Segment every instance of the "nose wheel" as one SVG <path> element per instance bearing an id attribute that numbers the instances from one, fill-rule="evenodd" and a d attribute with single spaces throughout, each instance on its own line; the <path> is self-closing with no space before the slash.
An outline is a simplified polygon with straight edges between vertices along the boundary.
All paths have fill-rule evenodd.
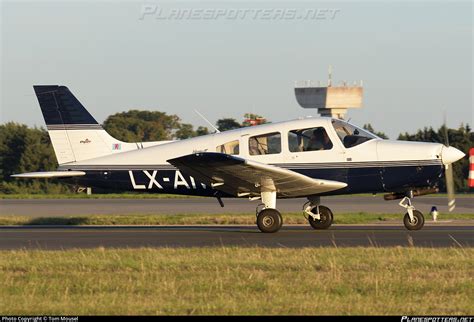
<path id="1" fill-rule="evenodd" d="M 415 209 L 416 208 L 412 205 L 411 198 L 409 197 L 405 197 L 400 201 L 399 205 L 407 210 L 403 220 L 405 226 L 407 230 L 419 230 L 424 226 L 424 222 L 425 222 L 423 214 L 419 211 Z"/>
<path id="2" fill-rule="evenodd" d="M 405 214 L 403 222 L 407 230 L 420 230 L 424 225 L 424 218 L 423 214 L 419 211 L 417 210 L 413 210 L 413 213 L 411 218 L 408 212 Z"/>
<path id="3" fill-rule="evenodd" d="M 322 229 L 327 229 L 332 225 L 333 221 L 333 215 L 332 211 L 328 208 L 324 206 L 315 206 L 310 210 L 311 214 L 308 214 L 308 221 L 312 228 L 315 229 L 321 230 Z"/>
<path id="4" fill-rule="evenodd" d="M 318 230 L 324 229 L 328 229 L 332 225 L 333 221 L 333 214 L 331 210 L 327 207 L 320 205 L 320 196 L 310 196 L 307 201 L 303 206 L 303 213 L 305 217 L 308 221 L 311 227 Z"/>

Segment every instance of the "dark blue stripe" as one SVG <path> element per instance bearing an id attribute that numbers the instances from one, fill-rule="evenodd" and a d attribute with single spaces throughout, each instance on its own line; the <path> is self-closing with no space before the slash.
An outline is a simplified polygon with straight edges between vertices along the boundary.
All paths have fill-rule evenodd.
<path id="1" fill-rule="evenodd" d="M 295 169 L 294 171 L 313 178 L 338 181 L 348 183 L 348 187 L 332 192 L 325 193 L 321 195 L 365 193 L 378 193 L 398 191 L 404 191 L 408 189 L 424 187 L 437 185 L 445 169 L 441 166 L 408 167 L 389 167 L 329 169 Z M 81 169 L 87 172 L 85 176 L 72 179 L 75 182 L 83 186 L 97 187 L 114 191 L 134 191 L 129 176 L 128 170 L 93 170 Z M 188 195 L 193 195 L 212 196 L 216 191 L 209 187 L 203 188 L 199 182 L 195 182 L 196 189 L 188 189 L 182 186 L 175 190 L 174 185 L 175 170 L 168 169 L 166 170 L 158 170 L 156 180 L 165 188 L 161 190 L 155 187 L 151 190 L 138 190 L 138 192 L 168 193 Z M 148 188 L 149 178 L 141 171 L 133 171 L 137 184 L 145 184 Z M 191 185 L 191 181 L 189 177 L 183 173 L 183 176 L 188 184 Z M 138 170 L 152 170 L 154 169 L 145 167 Z M 163 180 L 164 177 L 169 178 L 168 183 Z"/>

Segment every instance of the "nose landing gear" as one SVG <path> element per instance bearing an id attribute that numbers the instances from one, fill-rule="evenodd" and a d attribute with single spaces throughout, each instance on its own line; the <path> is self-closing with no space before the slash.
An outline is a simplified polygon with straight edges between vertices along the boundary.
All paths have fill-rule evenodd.
<path id="1" fill-rule="evenodd" d="M 403 220 L 405 226 L 407 230 L 419 230 L 424 226 L 424 222 L 425 222 L 423 214 L 419 211 L 415 209 L 411 202 L 411 197 L 407 196 L 400 201 L 399 205 L 407 210 Z"/>
<path id="2" fill-rule="evenodd" d="M 303 207 L 304 213 L 307 217 L 309 223 L 312 228 L 317 229 L 328 229 L 332 225 L 333 221 L 333 214 L 331 210 L 327 207 L 320 205 L 320 197 L 315 197 L 317 198 L 312 197 Z"/>

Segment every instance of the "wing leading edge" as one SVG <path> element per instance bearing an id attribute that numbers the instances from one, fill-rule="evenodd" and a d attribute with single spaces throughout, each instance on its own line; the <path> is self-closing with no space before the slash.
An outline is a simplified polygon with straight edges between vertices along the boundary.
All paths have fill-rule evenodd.
<path id="1" fill-rule="evenodd" d="M 318 179 L 311 178 L 296 172 L 278 167 L 221 153 L 205 152 L 192 154 L 168 160 L 168 162 L 187 174 L 192 176 L 204 183 L 209 185 L 215 189 L 234 196 L 258 196 L 261 192 L 272 191 L 276 191 L 279 198 L 289 198 L 302 197 L 342 189 L 348 185 L 342 182 Z"/>

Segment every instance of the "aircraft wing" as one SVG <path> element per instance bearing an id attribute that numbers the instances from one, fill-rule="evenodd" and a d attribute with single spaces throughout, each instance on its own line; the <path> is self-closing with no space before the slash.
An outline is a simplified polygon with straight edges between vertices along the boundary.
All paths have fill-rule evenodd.
<path id="1" fill-rule="evenodd" d="M 47 172 L 34 172 L 26 173 L 11 175 L 11 177 L 20 178 L 60 178 L 71 177 L 84 176 L 86 173 L 82 171 L 49 171 Z"/>
<path id="2" fill-rule="evenodd" d="M 183 172 L 210 186 L 214 189 L 222 191 L 228 194 L 240 197 L 243 196 L 258 196 L 261 192 L 270 191 L 276 191 L 279 198 L 285 198 L 300 197 L 327 192 L 343 188 L 348 185 L 342 182 L 318 179 L 314 179 L 296 172 L 278 167 L 230 155 L 219 153 L 206 152 L 192 154 L 168 160 L 168 162 L 176 167 Z"/>

